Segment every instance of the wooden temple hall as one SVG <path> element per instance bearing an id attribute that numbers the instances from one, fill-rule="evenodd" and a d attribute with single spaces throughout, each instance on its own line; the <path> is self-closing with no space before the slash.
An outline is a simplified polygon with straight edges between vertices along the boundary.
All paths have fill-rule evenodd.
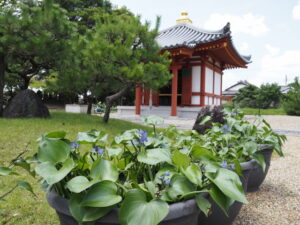
<path id="1" fill-rule="evenodd" d="M 163 51 L 169 51 L 172 61 L 170 69 L 173 76 L 169 84 L 161 89 L 156 93 L 138 86 L 136 87 L 135 114 L 139 115 L 154 114 L 173 116 L 186 117 L 195 116 L 202 106 L 219 105 L 222 103 L 222 89 L 223 71 L 227 69 L 238 68 L 247 68 L 247 64 L 251 62 L 251 56 L 242 56 L 233 45 L 229 22 L 221 30 L 213 31 L 206 31 L 193 26 L 192 21 L 188 18 L 188 14 L 184 11 L 181 18 L 176 21 L 176 25 L 162 31 L 160 33 L 156 39 Z M 123 105 L 123 111 L 121 106 L 119 112 L 125 113 L 129 111 L 133 112 L 133 108 L 130 109 Z"/>

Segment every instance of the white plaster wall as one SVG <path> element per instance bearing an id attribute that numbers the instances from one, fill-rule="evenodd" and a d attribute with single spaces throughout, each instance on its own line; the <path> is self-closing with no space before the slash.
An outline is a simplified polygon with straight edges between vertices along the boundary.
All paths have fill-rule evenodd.
<path id="1" fill-rule="evenodd" d="M 205 86 L 205 91 L 208 93 L 213 93 L 213 70 L 210 70 L 212 69 L 206 67 L 206 71 Z"/>
<path id="2" fill-rule="evenodd" d="M 214 94 L 219 95 L 221 95 L 221 74 L 220 74 L 216 72 L 215 73 L 215 83 Z"/>
<path id="3" fill-rule="evenodd" d="M 192 96 L 191 103 L 193 105 L 200 105 L 200 96 Z"/>
<path id="4" fill-rule="evenodd" d="M 201 66 L 193 66 L 192 69 L 192 92 L 200 92 L 201 82 Z"/>
<path id="5" fill-rule="evenodd" d="M 209 105 L 209 97 L 207 96 L 205 96 L 205 105 Z"/>

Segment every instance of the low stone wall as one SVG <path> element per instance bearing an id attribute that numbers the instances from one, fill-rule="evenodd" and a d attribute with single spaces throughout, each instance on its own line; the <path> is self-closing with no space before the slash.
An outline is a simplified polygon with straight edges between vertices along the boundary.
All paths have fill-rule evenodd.
<path id="1" fill-rule="evenodd" d="M 141 116 L 154 115 L 160 116 L 161 117 L 166 118 L 170 117 L 171 111 L 171 107 L 169 106 L 158 106 L 160 107 L 152 106 L 153 107 L 145 106 L 141 106 Z M 197 115 L 201 108 L 202 107 L 177 107 L 177 116 L 181 118 L 186 118 L 195 119 Z M 117 106 L 117 111 L 119 115 L 126 116 L 135 116 L 135 106 Z"/>

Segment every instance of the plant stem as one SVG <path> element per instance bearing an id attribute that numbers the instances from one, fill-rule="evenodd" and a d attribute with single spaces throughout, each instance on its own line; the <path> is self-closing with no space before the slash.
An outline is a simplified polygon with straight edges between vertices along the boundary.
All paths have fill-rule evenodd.
<path id="1" fill-rule="evenodd" d="M 0 199 L 4 199 L 4 198 L 15 190 L 18 186 L 17 185 L 15 186 L 10 190 L 4 194 L 5 195 L 0 196 Z"/>

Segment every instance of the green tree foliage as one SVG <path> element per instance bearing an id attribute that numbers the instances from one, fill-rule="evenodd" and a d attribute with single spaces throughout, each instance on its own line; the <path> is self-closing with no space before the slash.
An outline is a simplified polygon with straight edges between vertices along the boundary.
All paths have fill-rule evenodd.
<path id="1" fill-rule="evenodd" d="M 31 78 L 37 75 L 42 76 L 46 76 L 49 70 L 59 68 L 61 59 L 68 57 L 68 53 L 71 45 L 72 34 L 76 31 L 76 27 L 68 18 L 64 10 L 50 0 L 41 1 L 29 1 L 3 2 L 0 11 L 0 91 L 0 113 L 2 112 L 4 79 L 4 73 L 16 75 L 22 80 L 21 89 L 27 89 Z"/>
<path id="2" fill-rule="evenodd" d="M 236 96 L 233 100 L 235 102 L 242 108 L 247 107 L 255 108 L 256 106 L 256 99 L 255 97 L 257 93 L 259 88 L 257 86 L 250 84 L 242 88 L 241 88 Z"/>
<path id="3" fill-rule="evenodd" d="M 234 99 L 235 102 L 241 107 L 257 108 L 262 109 L 273 108 L 277 108 L 279 105 L 282 94 L 281 95 L 280 87 L 278 84 L 274 83 L 272 84 L 262 84 L 259 88 L 251 84 L 239 90 L 238 94 L 237 95 Z"/>
<path id="4" fill-rule="evenodd" d="M 259 108 L 265 109 L 270 108 L 276 108 L 279 106 L 281 97 L 282 96 L 281 92 L 280 87 L 278 84 L 274 83 L 272 84 L 262 84 L 258 90 L 255 96 L 256 100 L 256 107 Z"/>
<path id="5" fill-rule="evenodd" d="M 284 97 L 283 106 L 284 109 L 288 115 L 296 115 L 300 116 L 300 84 L 299 79 L 297 76 L 294 81 L 294 82 L 289 85 L 291 89 L 288 92 Z"/>
<path id="6" fill-rule="evenodd" d="M 67 85 L 72 86 L 71 90 L 83 93 L 89 90 L 93 96 L 98 96 L 105 93 L 106 99 L 106 110 L 104 118 L 105 123 L 109 120 L 110 109 L 113 103 L 134 88 L 137 83 L 142 84 L 150 88 L 156 89 L 166 84 L 171 77 L 168 68 L 170 61 L 167 54 L 160 55 L 160 48 L 154 39 L 158 33 L 158 23 L 154 30 L 150 30 L 150 23 L 142 24 L 140 19 L 129 14 L 121 14 L 115 13 L 111 14 L 107 14 L 103 22 L 98 22 L 94 28 L 87 31 L 84 35 L 80 35 L 74 47 L 76 50 L 72 62 L 68 59 L 66 68 L 71 69 L 59 74 L 57 82 L 61 88 Z"/>

